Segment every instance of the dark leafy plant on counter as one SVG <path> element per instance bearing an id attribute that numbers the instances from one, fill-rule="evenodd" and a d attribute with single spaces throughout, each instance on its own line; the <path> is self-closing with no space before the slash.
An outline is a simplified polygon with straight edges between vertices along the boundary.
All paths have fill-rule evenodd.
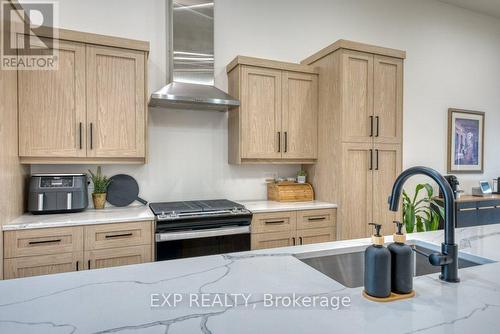
<path id="1" fill-rule="evenodd" d="M 426 183 L 427 184 L 418 184 L 416 187 L 414 196 L 412 198 L 403 190 L 403 220 L 406 228 L 406 232 L 410 233 L 414 232 L 416 227 L 416 232 L 433 231 L 438 229 L 439 225 L 440 219 L 444 219 L 444 209 L 441 202 L 436 201 L 433 197 L 434 189 L 430 184 Z M 423 197 L 419 197 L 419 193 L 425 189 L 425 193 Z"/>
<path id="2" fill-rule="evenodd" d="M 88 170 L 91 176 L 92 184 L 93 182 L 94 188 L 93 193 L 95 194 L 99 194 L 106 193 L 108 187 L 111 182 L 112 181 L 105 176 L 103 175 L 102 174 L 100 165 L 98 168 L 97 166 L 97 171 L 95 174 L 90 170 Z"/>

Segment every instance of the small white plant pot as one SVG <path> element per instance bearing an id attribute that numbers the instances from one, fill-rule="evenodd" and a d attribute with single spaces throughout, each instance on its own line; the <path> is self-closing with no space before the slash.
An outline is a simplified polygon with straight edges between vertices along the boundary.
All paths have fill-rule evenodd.
<path id="1" fill-rule="evenodd" d="M 306 183 L 306 176 L 297 176 L 297 182 L 300 183 Z"/>

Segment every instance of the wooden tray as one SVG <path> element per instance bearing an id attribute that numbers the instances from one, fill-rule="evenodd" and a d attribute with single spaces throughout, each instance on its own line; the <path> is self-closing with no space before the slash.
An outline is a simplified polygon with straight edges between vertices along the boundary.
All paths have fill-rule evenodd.
<path id="1" fill-rule="evenodd" d="M 285 181 L 277 183 L 273 182 L 267 184 L 267 188 L 268 200 L 283 202 L 291 202 L 310 201 L 314 201 L 314 193 L 313 189 L 311 185 L 307 183 L 298 183 Z"/>
<path id="2" fill-rule="evenodd" d="M 414 290 L 407 294 L 400 294 L 392 293 L 392 291 L 390 296 L 385 298 L 379 298 L 368 295 L 363 289 L 363 295 L 366 299 L 377 302 L 392 302 L 394 301 L 408 299 L 414 297 L 416 294 Z"/>

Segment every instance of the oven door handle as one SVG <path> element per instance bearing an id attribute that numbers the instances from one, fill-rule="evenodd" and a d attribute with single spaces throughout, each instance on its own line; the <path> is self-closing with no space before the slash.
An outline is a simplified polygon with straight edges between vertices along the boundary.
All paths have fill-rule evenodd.
<path id="1" fill-rule="evenodd" d="M 250 226 L 230 226 L 232 227 L 218 228 L 197 230 L 177 231 L 161 233 L 156 233 L 155 238 L 156 242 L 161 242 L 177 240 L 195 239 L 200 238 L 220 236 L 241 234 L 245 234 L 250 233 Z"/>

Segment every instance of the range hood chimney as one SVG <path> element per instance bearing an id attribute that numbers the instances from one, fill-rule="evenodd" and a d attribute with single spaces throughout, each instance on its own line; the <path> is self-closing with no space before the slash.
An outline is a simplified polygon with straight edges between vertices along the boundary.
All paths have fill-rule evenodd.
<path id="1" fill-rule="evenodd" d="M 214 86 L 214 0 L 167 0 L 167 30 L 169 34 L 169 84 L 152 94 L 149 105 L 153 107 L 227 111 L 229 109 L 240 105 L 239 101 Z"/>

